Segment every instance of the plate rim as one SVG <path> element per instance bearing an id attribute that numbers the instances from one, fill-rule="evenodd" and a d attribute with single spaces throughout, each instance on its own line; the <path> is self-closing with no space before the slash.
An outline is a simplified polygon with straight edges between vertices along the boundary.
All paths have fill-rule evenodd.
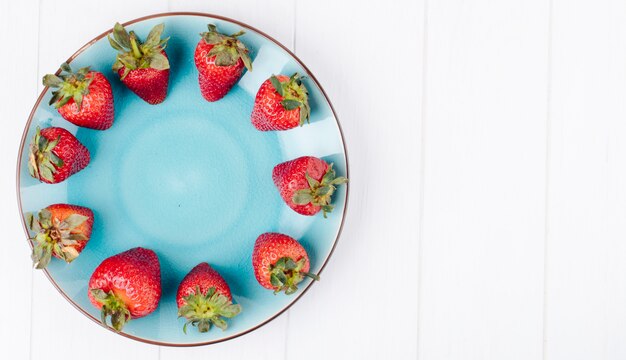
<path id="1" fill-rule="evenodd" d="M 156 18 L 179 16 L 196 16 L 216 19 L 233 23 L 258 34 L 278 46 L 289 54 L 306 72 L 308 76 L 319 89 L 330 108 L 338 128 L 346 164 L 346 177 L 350 178 L 347 146 L 342 127 L 336 112 L 327 94 L 319 82 L 305 64 L 289 49 L 277 40 L 264 32 L 243 22 L 227 17 L 210 13 L 200 12 L 174 11 L 157 13 L 136 18 L 123 23 L 124 26 Z M 302 298 L 315 282 L 311 281 L 292 301 L 276 313 L 257 324 L 243 331 L 223 338 L 193 343 L 174 343 L 162 341 L 151 340 L 123 332 L 117 332 L 110 327 L 103 325 L 101 321 L 86 311 L 71 299 L 56 282 L 45 267 L 43 271 L 56 290 L 76 309 L 85 316 L 104 328 L 114 333 L 139 342 L 155 345 L 173 347 L 193 347 L 214 344 L 234 339 L 254 331 L 276 319 Z M 32 250 L 32 242 L 28 241 L 30 235 L 25 220 L 22 205 L 20 186 L 20 177 L 22 165 L 22 156 L 27 139 L 27 135 L 32 123 L 35 113 L 49 88 L 44 86 L 30 113 L 23 132 L 17 157 L 16 176 L 16 183 L 17 203 L 23 228 L 28 244 Z M 345 202 L 341 220 L 337 233 L 329 253 L 324 260 L 318 273 L 321 274 L 328 263 L 334 252 L 344 227 L 349 201 L 349 182 L 345 188 Z M 87 49 L 112 32 L 112 28 L 93 38 L 71 55 L 65 62 L 69 63 Z M 56 74 L 60 73 L 59 69 Z"/>

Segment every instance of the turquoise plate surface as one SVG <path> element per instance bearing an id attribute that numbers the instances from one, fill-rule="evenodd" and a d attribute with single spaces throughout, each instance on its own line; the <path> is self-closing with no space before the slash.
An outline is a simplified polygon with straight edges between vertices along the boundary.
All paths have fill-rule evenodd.
<path id="1" fill-rule="evenodd" d="M 69 58 L 73 68 L 88 66 L 105 74 L 113 87 L 116 120 L 110 129 L 101 131 L 79 128 L 64 120 L 48 103 L 51 93 L 46 87 L 36 104 L 25 128 L 18 165 L 18 193 L 21 213 L 34 212 L 53 203 L 69 203 L 92 208 L 96 217 L 90 243 L 71 265 L 54 258 L 46 271 L 53 284 L 79 310 L 99 324 L 99 311 L 92 306 L 87 297 L 87 283 L 94 269 L 106 258 L 136 246 L 153 249 L 160 258 L 163 293 L 158 309 L 146 317 L 131 321 L 120 334 L 138 340 L 161 345 L 184 346 L 210 344 L 242 335 L 267 323 L 291 306 L 312 285 L 308 277 L 295 295 L 274 294 L 257 283 L 250 263 L 256 237 L 265 232 L 281 232 L 298 239 L 310 255 L 312 272 L 319 273 L 328 261 L 339 235 L 344 218 L 348 186 L 342 185 L 334 197 L 335 210 L 325 220 L 320 213 L 313 217 L 300 216 L 284 204 L 272 181 L 271 172 L 276 164 L 305 155 L 313 155 L 334 163 L 339 175 L 348 176 L 347 159 L 341 130 L 331 105 L 320 86 L 302 63 L 283 46 L 261 32 L 241 23 L 213 15 L 193 13 L 171 13 L 149 16 L 124 24 L 144 38 L 155 24 L 165 23 L 164 36 L 170 36 L 167 51 L 172 66 L 168 95 L 161 105 L 149 105 L 128 90 L 110 69 L 116 55 L 103 33 Z M 222 274 L 230 285 L 235 301 L 244 308 L 240 315 L 230 320 L 226 331 L 215 328 L 201 335 L 194 328 L 185 335 L 182 330 L 184 320 L 177 318 L 175 295 L 179 282 L 195 266 L 205 260 Z M 196 45 L 208 23 L 215 23 L 223 33 L 234 33 L 243 28 L 247 33 L 241 38 L 251 51 L 253 71 L 247 72 L 225 98 L 215 103 L 206 102 L 200 94 L 193 56 Z M 279 132 L 259 132 L 251 125 L 250 116 L 255 95 L 262 82 L 272 74 L 307 74 L 305 84 L 310 91 L 311 123 L 295 129 Z M 37 127 L 60 126 L 72 132 L 91 152 L 91 161 L 88 167 L 58 185 L 44 184 L 29 176 L 27 168 L 28 145 Z M 323 274 L 321 281 L 333 274 Z"/>

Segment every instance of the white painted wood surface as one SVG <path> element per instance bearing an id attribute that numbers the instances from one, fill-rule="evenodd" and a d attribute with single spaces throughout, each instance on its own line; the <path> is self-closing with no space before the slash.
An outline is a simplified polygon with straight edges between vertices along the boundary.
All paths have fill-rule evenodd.
<path id="1" fill-rule="evenodd" d="M 423 151 L 424 155 L 424 197 L 420 261 L 420 330 L 419 359 L 541 359 L 542 349 L 543 269 L 544 248 L 547 75 L 549 7 L 544 0 L 510 0 L 501 2 L 477 1 L 462 3 L 451 1 L 430 1 L 427 11 L 427 30 Z"/>
<path id="2" fill-rule="evenodd" d="M 96 2 L 92 1 L 0 1 L 0 61 L 3 81 L 0 90 L 0 147 L 8 163 L 0 178 L 0 223 L 5 243 L 0 252 L 0 359 L 149 359 L 210 358 L 231 359 L 495 359 L 626 359 L 626 84 L 626 3 L 621 0 L 535 0 L 477 1 L 444 0 L 332 1 L 274 0 L 202 1 L 148 0 Z M 191 349 L 163 348 L 135 342 L 101 329 L 71 307 L 41 273 L 32 270 L 15 200 L 14 163 L 23 126 L 40 90 L 40 76 L 53 70 L 74 51 L 114 23 L 157 12 L 186 10 L 208 12 L 235 18 L 267 32 L 297 53 L 322 83 L 335 106 L 346 134 L 351 168 L 351 199 L 344 233 L 322 281 L 285 314 L 259 330 L 229 342 Z"/>
<path id="3" fill-rule="evenodd" d="M 626 3 L 622 1 L 585 1 L 575 2 L 555 0 L 553 5 L 551 79 L 552 92 L 549 110 L 549 142 L 548 227 L 546 269 L 546 356 L 570 359 L 626 359 L 626 233 L 626 106 L 626 24 L 623 17 L 626 12 Z"/>

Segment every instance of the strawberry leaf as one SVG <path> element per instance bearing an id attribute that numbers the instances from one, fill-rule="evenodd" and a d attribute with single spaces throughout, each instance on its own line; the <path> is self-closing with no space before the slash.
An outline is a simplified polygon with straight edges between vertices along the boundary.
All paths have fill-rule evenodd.
<path id="1" fill-rule="evenodd" d="M 317 188 L 320 184 L 319 181 L 318 181 L 310 176 L 307 171 L 307 173 L 305 173 L 305 177 L 307 181 L 310 188 L 313 189 Z"/>
<path id="2" fill-rule="evenodd" d="M 329 205 L 324 205 L 320 208 L 322 209 L 324 218 L 327 218 L 327 214 L 333 211 L 334 207 L 333 205 L 327 204 Z"/>
<path id="3" fill-rule="evenodd" d="M 130 49 L 131 45 L 130 44 L 130 36 L 126 30 L 120 23 L 116 23 L 114 26 L 113 31 L 113 37 L 115 38 L 116 42 L 120 44 L 121 46 L 125 48 Z"/>
<path id="4" fill-rule="evenodd" d="M 41 166 L 39 169 L 40 177 L 50 182 L 53 182 L 54 180 L 52 172 L 49 168 L 45 166 Z"/>
<path id="5" fill-rule="evenodd" d="M 51 259 L 52 255 L 52 249 L 48 247 L 42 246 L 38 246 L 40 247 L 36 247 L 37 251 L 33 253 L 33 257 L 34 265 L 36 269 L 42 269 L 46 267 L 49 263 Z"/>
<path id="6" fill-rule="evenodd" d="M 109 35 L 107 38 L 109 42 L 109 43 L 115 50 L 120 51 L 125 51 L 123 47 L 118 43 Z"/>
<path id="7" fill-rule="evenodd" d="M 44 142 L 39 144 L 43 145 L 42 147 L 44 152 L 49 152 L 53 150 L 57 145 L 60 141 L 60 136 L 58 136 L 55 140 L 51 141 L 52 142 L 47 142 L 47 139 L 45 137 L 41 137 L 40 140 L 40 142 L 42 138 Z"/>
<path id="8" fill-rule="evenodd" d="M 61 86 L 63 82 L 63 80 L 57 76 L 53 74 L 48 74 L 43 77 L 43 85 L 45 86 L 52 87 L 56 88 Z"/>
<path id="9" fill-rule="evenodd" d="M 34 214 L 30 212 L 26 214 L 26 221 L 28 228 L 32 231 L 36 233 L 38 233 L 41 231 L 41 227 L 39 221 L 35 218 Z"/>
<path id="10" fill-rule="evenodd" d="M 159 52 L 152 55 L 150 62 L 150 67 L 159 70 L 164 70 L 169 69 L 170 65 L 168 60 L 166 56 Z"/>
<path id="11" fill-rule="evenodd" d="M 63 95 L 59 92 L 53 92 L 53 95 L 50 100 L 48 104 L 51 105 L 55 104 L 56 103 L 60 100 Z"/>
<path id="12" fill-rule="evenodd" d="M 273 74 L 270 78 L 270 81 L 274 88 L 281 97 L 284 97 L 284 90 L 281 83 L 278 78 L 274 75 Z"/>
<path id="13" fill-rule="evenodd" d="M 241 312 L 241 306 L 238 304 L 230 304 L 232 305 L 228 305 L 222 309 L 221 314 L 223 316 L 228 317 L 226 318 L 231 318 L 237 315 Z"/>
<path id="14" fill-rule="evenodd" d="M 56 155 L 52 152 L 50 152 L 49 155 L 49 160 L 55 167 L 59 168 L 63 166 L 64 164 L 63 160 Z"/>
<path id="15" fill-rule="evenodd" d="M 79 226 L 89 219 L 87 218 L 89 217 L 77 214 L 72 214 L 66 218 L 63 222 L 66 224 L 68 229 L 71 230 Z"/>
<path id="16" fill-rule="evenodd" d="M 317 195 L 322 196 L 326 195 L 332 192 L 332 187 L 328 185 L 326 185 L 324 186 L 319 187 L 317 191 Z"/>
<path id="17" fill-rule="evenodd" d="M 297 192 L 293 195 L 292 202 L 298 205 L 305 205 L 312 202 L 314 199 L 309 190 L 301 190 Z"/>
<path id="18" fill-rule="evenodd" d="M 228 52 L 218 52 L 215 59 L 215 64 L 219 66 L 228 66 L 233 64 L 233 60 L 231 56 Z"/>
<path id="19" fill-rule="evenodd" d="M 307 102 L 300 105 L 300 125 L 303 126 L 306 120 L 306 123 L 310 123 L 310 108 Z"/>
<path id="20" fill-rule="evenodd" d="M 64 62 L 66 63 L 62 63 L 60 67 L 61 70 L 66 72 L 68 73 L 72 73 L 71 67 L 70 67 L 68 63 Z"/>
<path id="21" fill-rule="evenodd" d="M 300 101 L 291 99 L 284 99 L 286 100 L 282 100 L 281 104 L 283 105 L 284 109 L 289 111 L 300 107 L 301 103 Z"/>
<path id="22" fill-rule="evenodd" d="M 61 255 L 65 261 L 69 263 L 76 259 L 79 255 L 78 251 L 73 247 L 71 246 L 66 246 L 61 248 Z"/>
<path id="23" fill-rule="evenodd" d="M 348 182 L 348 179 L 344 177 L 338 177 L 334 179 L 329 183 L 332 185 L 337 185 L 344 184 Z"/>
<path id="24" fill-rule="evenodd" d="M 238 47 L 237 52 L 239 56 L 242 60 L 244 64 L 244 66 L 249 70 L 247 71 L 251 71 L 253 70 L 252 65 L 252 61 L 247 51 L 244 46 L 244 49 L 239 48 Z"/>
<path id="25" fill-rule="evenodd" d="M 89 239 L 84 235 L 80 233 L 73 233 L 75 234 L 70 234 L 67 238 L 67 240 L 80 241 L 85 241 Z"/>
<path id="26" fill-rule="evenodd" d="M 83 94 L 79 92 L 78 92 L 74 94 L 73 99 L 77 106 L 79 113 L 82 105 L 83 95 Z"/>
<path id="27" fill-rule="evenodd" d="M 164 30 L 164 24 L 162 23 L 153 27 L 149 33 L 148 38 L 147 36 L 146 41 L 143 46 L 147 48 L 151 48 L 155 47 L 159 44 L 161 36 Z"/>

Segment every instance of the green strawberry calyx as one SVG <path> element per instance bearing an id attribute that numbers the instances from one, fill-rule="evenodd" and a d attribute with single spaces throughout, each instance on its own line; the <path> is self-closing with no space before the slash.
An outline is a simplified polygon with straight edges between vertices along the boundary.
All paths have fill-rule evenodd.
<path id="1" fill-rule="evenodd" d="M 113 37 L 108 36 L 109 43 L 118 52 L 115 63 L 113 65 L 113 71 L 118 72 L 120 69 L 125 68 L 121 78 L 123 80 L 131 70 L 139 69 L 152 68 L 159 70 L 165 70 L 170 68 L 168 59 L 163 53 L 169 39 L 169 37 L 161 40 L 161 36 L 164 30 L 164 24 L 158 24 L 151 29 L 145 42 L 142 42 L 133 31 L 128 32 L 120 23 L 115 23 L 112 33 Z"/>
<path id="2" fill-rule="evenodd" d="M 305 122 L 309 123 L 310 114 L 311 110 L 308 101 L 308 91 L 302 81 L 306 78 L 295 72 L 287 81 L 282 82 L 274 75 L 270 76 L 270 81 L 277 93 L 283 98 L 281 102 L 284 109 L 288 111 L 300 108 L 300 126 L 304 125 Z"/>
<path id="3" fill-rule="evenodd" d="M 62 221 L 52 216 L 51 212 L 47 209 L 43 209 L 37 213 L 39 214 L 27 213 L 26 216 L 27 227 L 36 234 L 30 239 L 33 243 L 32 259 L 34 267 L 38 269 L 46 268 L 53 254 L 69 263 L 78 257 L 79 254 L 75 247 L 79 241 L 84 241 L 88 240 L 86 236 L 80 233 L 73 232 L 73 230 L 85 222 L 89 217 L 77 214 L 72 214 Z"/>
<path id="4" fill-rule="evenodd" d="M 183 327 L 183 331 L 186 335 L 187 326 L 190 324 L 197 327 L 199 332 L 203 333 L 208 331 L 212 324 L 223 330 L 226 330 L 228 325 L 224 318 L 233 318 L 241 312 L 241 306 L 238 304 L 233 304 L 227 297 L 222 294 L 217 292 L 215 287 L 209 288 L 205 295 L 200 290 L 199 286 L 196 286 L 195 291 L 184 298 L 186 304 L 179 308 L 177 316 L 186 318 L 188 320 Z"/>
<path id="5" fill-rule="evenodd" d="M 40 134 L 40 127 L 37 127 L 35 135 L 30 145 L 28 167 L 30 175 L 39 180 L 45 179 L 50 182 L 54 181 L 53 175 L 58 169 L 64 165 L 64 161 L 60 158 L 52 151 L 56 146 L 60 140 L 60 135 L 57 139 L 50 141 Z"/>
<path id="6" fill-rule="evenodd" d="M 315 274 L 302 271 L 303 268 L 306 263 L 306 258 L 302 258 L 296 262 L 290 257 L 281 257 L 272 265 L 270 265 L 270 282 L 274 289 L 274 294 L 284 291 L 288 295 L 295 293 L 298 290 L 297 285 L 303 280 L 305 276 L 317 281 L 321 278 Z"/>
<path id="7" fill-rule="evenodd" d="M 292 199 L 293 203 L 300 205 L 305 205 L 310 203 L 321 208 L 323 212 L 323 216 L 326 218 L 328 213 L 332 212 L 334 207 L 331 203 L 332 198 L 337 186 L 348 182 L 348 179 L 344 177 L 337 177 L 332 162 L 328 167 L 320 182 L 313 178 L 307 173 L 305 174 L 309 187 L 308 189 L 302 189 L 295 192 Z"/>
<path id="8" fill-rule="evenodd" d="M 90 73 L 90 67 L 83 67 L 74 73 L 68 63 L 63 63 L 60 67 L 61 71 L 56 74 L 48 74 L 43 77 L 43 85 L 57 90 L 52 90 L 52 96 L 48 104 L 53 106 L 57 109 L 63 106 L 73 99 L 77 106 L 79 112 L 80 112 L 83 99 L 85 95 L 89 94 L 89 86 L 94 78 L 85 76 Z"/>
<path id="9" fill-rule="evenodd" d="M 218 32 L 215 24 L 208 24 L 208 31 L 200 34 L 205 42 L 213 46 L 207 55 L 207 57 L 215 56 L 215 65 L 220 66 L 232 66 L 236 64 L 239 58 L 241 59 L 245 67 L 250 71 L 252 71 L 252 61 L 249 55 L 249 51 L 243 42 L 242 42 L 237 38 L 245 34 L 243 30 L 230 35 L 226 35 Z"/>
<path id="10" fill-rule="evenodd" d="M 101 311 L 101 321 L 104 326 L 108 326 L 106 321 L 106 317 L 110 316 L 111 327 L 118 332 L 122 330 L 125 324 L 131 320 L 131 315 L 126 305 L 121 298 L 115 295 L 113 291 L 106 292 L 101 289 L 90 289 L 89 291 L 98 302 L 102 304 Z"/>

